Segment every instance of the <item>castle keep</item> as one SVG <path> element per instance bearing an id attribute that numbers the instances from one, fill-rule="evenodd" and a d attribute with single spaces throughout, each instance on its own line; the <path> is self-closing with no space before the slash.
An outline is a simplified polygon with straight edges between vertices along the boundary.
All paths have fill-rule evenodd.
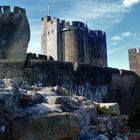
<path id="1" fill-rule="evenodd" d="M 140 47 L 138 51 L 136 48 L 132 48 L 134 49 L 129 49 L 129 64 L 130 70 L 136 72 L 139 76 L 140 74 Z"/>
<path id="2" fill-rule="evenodd" d="M 20 7 L 15 7 L 13 12 L 11 12 L 10 6 L 0 6 L 0 59 L 24 59 L 26 58 L 26 54 L 28 45 L 30 38 L 30 30 L 28 20 L 26 16 L 26 12 L 25 9 L 19 8 Z"/>
<path id="3" fill-rule="evenodd" d="M 107 66 L 107 55 L 106 40 L 106 36 L 105 32 L 98 30 L 90 30 L 84 23 L 77 21 L 73 21 L 72 24 L 69 22 L 64 21 L 66 20 L 59 21 L 61 20 L 57 18 L 53 18 L 49 16 L 47 16 L 42 18 L 41 41 L 42 45 L 41 46 L 42 54 L 49 56 L 49 55 L 53 57 L 55 61 L 56 60 L 60 61 L 76 63 L 81 64 L 88 64 L 105 67 Z"/>

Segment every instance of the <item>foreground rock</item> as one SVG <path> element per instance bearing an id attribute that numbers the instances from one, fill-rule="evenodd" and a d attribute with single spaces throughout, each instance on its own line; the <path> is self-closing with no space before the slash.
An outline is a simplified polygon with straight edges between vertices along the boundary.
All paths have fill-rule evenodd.
<path id="1" fill-rule="evenodd" d="M 95 103 L 97 107 L 97 110 L 101 113 L 113 115 L 120 115 L 120 111 L 118 103 Z"/>
<path id="2" fill-rule="evenodd" d="M 130 134 L 130 129 L 127 125 L 127 121 L 129 117 L 126 115 L 120 115 L 119 105 L 116 103 L 97 103 L 93 101 L 85 99 L 85 97 L 73 95 L 63 88 L 57 86 L 55 87 L 31 87 L 27 85 L 25 86 L 21 85 L 19 88 L 15 80 L 10 80 L 6 80 L 1 80 L 0 85 L 1 90 L 0 95 L 0 140 L 125 140 L 132 139 L 136 136 Z"/>
<path id="3" fill-rule="evenodd" d="M 80 130 L 79 127 L 79 117 L 69 113 L 63 113 L 59 114 L 57 113 L 53 113 L 55 114 L 41 115 L 36 115 L 30 116 L 13 121 L 11 126 L 12 130 L 12 140 L 66 140 L 70 139 L 73 140 L 77 140 L 78 135 Z"/>

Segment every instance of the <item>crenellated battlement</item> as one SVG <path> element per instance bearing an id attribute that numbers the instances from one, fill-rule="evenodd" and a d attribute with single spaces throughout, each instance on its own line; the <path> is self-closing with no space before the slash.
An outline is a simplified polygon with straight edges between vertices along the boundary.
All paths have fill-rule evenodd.
<path id="1" fill-rule="evenodd" d="M 133 55 L 131 54 L 135 55 L 133 54 L 137 55 L 136 54 L 139 55 L 140 55 L 140 48 L 136 49 L 137 48 L 131 48 L 133 49 L 129 49 L 129 54 Z"/>
<path id="2" fill-rule="evenodd" d="M 16 15 L 14 14 L 18 15 L 16 14 L 22 15 L 26 15 L 26 10 L 22 8 L 18 7 L 14 7 L 13 11 L 10 6 L 0 6 L 0 15 L 7 15 L 12 14 Z"/>
<path id="3" fill-rule="evenodd" d="M 101 30 L 94 30 L 92 31 L 96 33 L 96 36 L 104 36 L 105 34 L 106 33 Z"/>

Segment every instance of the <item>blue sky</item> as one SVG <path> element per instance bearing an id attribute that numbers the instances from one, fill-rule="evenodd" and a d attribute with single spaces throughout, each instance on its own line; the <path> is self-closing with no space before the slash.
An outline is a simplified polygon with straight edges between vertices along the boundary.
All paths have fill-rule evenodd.
<path id="1" fill-rule="evenodd" d="M 102 30 L 106 32 L 107 36 L 108 63 L 109 67 L 113 67 L 123 69 L 129 69 L 128 54 L 128 48 L 136 48 L 140 47 L 140 0 L 38 0 L 40 1 L 32 0 L 0 0 L 0 5 L 9 5 L 13 7 L 18 6 L 25 8 L 28 16 L 31 28 L 31 38 L 28 50 L 28 52 L 33 52 L 40 53 L 41 46 L 40 31 L 41 21 L 41 17 L 46 16 L 48 12 L 48 6 L 50 6 L 51 12 L 51 16 L 59 17 L 60 19 L 64 19 L 72 21 L 73 20 L 77 20 L 85 22 L 87 21 L 89 28 Z"/>

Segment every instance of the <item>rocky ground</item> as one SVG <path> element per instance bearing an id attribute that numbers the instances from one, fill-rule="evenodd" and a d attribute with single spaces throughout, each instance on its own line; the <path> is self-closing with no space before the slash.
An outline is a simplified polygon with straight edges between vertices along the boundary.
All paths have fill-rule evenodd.
<path id="1" fill-rule="evenodd" d="M 104 104 L 106 103 L 99 103 L 89 100 L 84 97 L 80 96 L 76 96 L 68 92 L 67 90 L 57 86 L 55 87 L 40 87 L 28 86 L 25 81 L 19 86 L 16 81 L 8 79 L 0 80 L 0 140 L 140 140 L 140 135 L 132 134 L 129 127 L 127 126 L 128 116 L 120 114 L 119 105 L 116 103 Z"/>

